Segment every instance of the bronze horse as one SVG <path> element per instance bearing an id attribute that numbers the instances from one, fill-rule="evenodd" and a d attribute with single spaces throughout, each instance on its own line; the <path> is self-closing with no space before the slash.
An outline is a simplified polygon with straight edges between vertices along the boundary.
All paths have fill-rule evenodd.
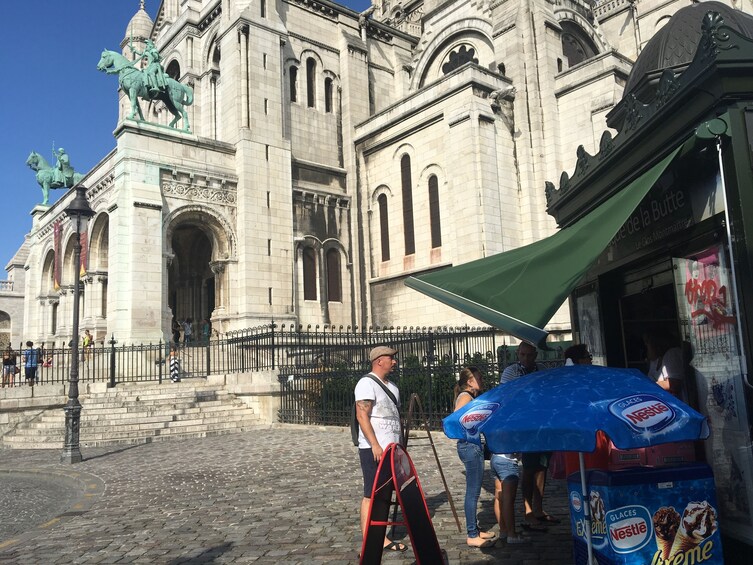
<path id="1" fill-rule="evenodd" d="M 48 205 L 49 193 L 49 189 L 69 188 L 81 181 L 84 176 L 75 172 L 70 176 L 66 177 L 60 169 L 50 166 L 47 162 L 41 155 L 34 151 L 32 151 L 27 159 L 26 163 L 32 170 L 36 172 L 36 179 L 43 191 L 43 205 Z"/>
<path id="2" fill-rule="evenodd" d="M 138 97 L 147 101 L 158 100 L 163 101 L 170 112 L 174 115 L 174 119 L 169 123 L 169 127 L 174 129 L 179 119 L 183 118 L 183 131 L 189 132 L 190 128 L 188 116 L 185 107 L 193 103 L 193 89 L 171 78 L 166 78 L 166 85 L 164 89 L 155 94 L 150 94 L 145 73 L 135 67 L 134 63 L 119 53 L 107 50 L 103 50 L 97 69 L 108 74 L 118 74 L 120 88 L 128 95 L 131 105 L 131 111 L 127 118 L 134 119 L 137 113 L 140 120 L 145 121 L 138 99 Z"/>

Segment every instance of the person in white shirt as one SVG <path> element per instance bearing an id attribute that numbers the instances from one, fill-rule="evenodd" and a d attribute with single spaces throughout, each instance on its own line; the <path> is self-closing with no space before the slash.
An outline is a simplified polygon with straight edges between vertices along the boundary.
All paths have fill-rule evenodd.
<path id="1" fill-rule="evenodd" d="M 681 347 L 672 345 L 668 337 L 656 332 L 650 331 L 643 334 L 643 340 L 646 347 L 646 355 L 649 362 L 648 375 L 663 389 L 669 392 L 681 400 L 687 403 L 685 390 L 686 364 Z"/>
<path id="2" fill-rule="evenodd" d="M 360 522 L 362 533 L 366 536 L 373 486 L 379 462 L 385 449 L 390 443 L 402 443 L 400 413 L 398 407 L 372 376 L 378 379 L 392 394 L 399 405 L 399 391 L 397 386 L 389 380 L 388 376 L 396 366 L 396 350 L 386 346 L 377 346 L 370 351 L 371 371 L 360 379 L 355 388 L 356 415 L 359 426 L 359 456 L 363 477 L 363 497 L 360 509 Z M 386 551 L 404 552 L 407 548 L 406 544 L 391 541 L 385 536 L 384 545 Z"/>

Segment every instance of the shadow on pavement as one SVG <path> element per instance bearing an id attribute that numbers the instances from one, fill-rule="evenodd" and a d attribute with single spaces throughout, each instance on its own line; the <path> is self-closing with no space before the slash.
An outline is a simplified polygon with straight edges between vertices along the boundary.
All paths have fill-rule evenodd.
<path id="1" fill-rule="evenodd" d="M 179 557 L 168 562 L 168 565 L 202 565 L 212 563 L 219 557 L 233 548 L 233 543 L 225 543 L 209 549 L 200 555 L 195 557 Z"/>
<path id="2" fill-rule="evenodd" d="M 89 461 L 116 454 L 125 452 L 135 448 L 140 447 L 144 445 L 142 442 L 138 444 L 128 445 L 128 446 L 115 450 L 111 450 L 95 455 L 89 456 L 85 456 L 82 461 Z"/>

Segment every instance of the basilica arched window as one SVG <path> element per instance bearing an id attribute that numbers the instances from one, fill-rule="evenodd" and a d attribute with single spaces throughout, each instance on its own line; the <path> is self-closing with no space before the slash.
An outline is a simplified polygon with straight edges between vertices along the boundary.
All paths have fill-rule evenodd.
<path id="1" fill-rule="evenodd" d="M 297 82 L 298 68 L 295 66 L 291 66 L 289 69 L 289 78 L 290 100 L 292 102 L 297 102 Z"/>
<path id="2" fill-rule="evenodd" d="M 303 265 L 303 274 L 304 300 L 317 300 L 317 287 L 316 250 L 312 247 L 307 247 L 303 249 L 302 259 Z"/>
<path id="3" fill-rule="evenodd" d="M 386 194 L 381 194 L 377 199 L 379 211 L 380 237 L 381 245 L 381 260 L 386 261 L 390 260 L 389 227 L 387 199 Z"/>
<path id="4" fill-rule="evenodd" d="M 210 49 L 210 57 L 209 61 L 210 65 L 209 82 L 210 87 L 209 96 L 210 134 L 213 139 L 219 139 L 220 130 L 219 109 L 221 105 L 220 96 L 220 72 L 221 52 L 219 44 L 215 38 Z"/>
<path id="5" fill-rule="evenodd" d="M 181 74 L 180 65 L 176 59 L 170 62 L 164 72 L 171 78 L 177 81 L 180 79 Z"/>
<path id="6" fill-rule="evenodd" d="M 415 244 L 413 214 L 412 186 L 411 173 L 411 165 L 410 156 L 406 154 L 401 158 L 402 203 L 403 205 L 403 227 L 405 247 L 405 255 L 410 255 L 415 253 Z"/>
<path id="7" fill-rule="evenodd" d="M 324 82 L 325 111 L 327 113 L 331 113 L 333 110 L 333 81 L 331 77 L 327 77 Z"/>
<path id="8" fill-rule="evenodd" d="M 9 314 L 3 311 L 0 311 L 0 347 L 4 350 L 11 345 L 11 319 Z"/>
<path id="9" fill-rule="evenodd" d="M 342 289 L 341 280 L 340 257 L 339 249 L 331 248 L 326 252 L 327 278 L 327 291 L 328 301 L 333 302 L 342 302 Z"/>
<path id="10" fill-rule="evenodd" d="M 561 21 L 560 23 L 562 30 L 561 41 L 563 53 L 568 63 L 568 67 L 572 67 L 596 55 L 598 51 L 594 43 L 581 27 L 574 23 L 569 21 Z"/>
<path id="11" fill-rule="evenodd" d="M 307 106 L 313 108 L 315 105 L 315 93 L 316 71 L 316 60 L 310 56 L 306 62 L 307 102 Z"/>
<path id="12" fill-rule="evenodd" d="M 478 59 L 476 56 L 475 50 L 472 46 L 461 45 L 461 46 L 451 51 L 447 61 L 443 64 L 442 69 L 443 74 L 448 74 L 454 70 L 469 62 L 478 64 Z"/>
<path id="13" fill-rule="evenodd" d="M 431 237 L 431 244 L 432 248 L 436 248 L 441 247 L 442 243 L 441 234 L 440 209 L 439 202 L 439 193 L 438 180 L 436 175 L 431 175 L 428 182 L 429 202 L 430 225 Z"/>

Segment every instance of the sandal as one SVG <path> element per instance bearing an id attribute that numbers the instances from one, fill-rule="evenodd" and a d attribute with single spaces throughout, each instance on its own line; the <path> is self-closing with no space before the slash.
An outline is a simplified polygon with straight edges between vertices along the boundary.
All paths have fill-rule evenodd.
<path id="1" fill-rule="evenodd" d="M 467 545 L 470 547 L 481 548 L 485 548 L 493 546 L 497 541 L 493 539 L 483 539 L 479 537 L 474 538 L 467 538 Z M 468 540 L 477 540 L 472 542 Z"/>
<path id="2" fill-rule="evenodd" d="M 383 551 L 399 552 L 401 553 L 407 551 L 407 545 L 397 541 L 393 541 L 383 547 Z"/>
<path id="3" fill-rule="evenodd" d="M 496 537 L 496 533 L 492 531 L 487 531 L 489 532 L 479 532 L 479 537 L 483 539 L 493 539 Z"/>
<path id="4" fill-rule="evenodd" d="M 548 514 L 543 514 L 545 515 L 535 517 L 535 519 L 539 522 L 544 523 L 548 522 L 549 523 L 556 524 L 561 522 L 561 520 L 557 518 Z"/>

